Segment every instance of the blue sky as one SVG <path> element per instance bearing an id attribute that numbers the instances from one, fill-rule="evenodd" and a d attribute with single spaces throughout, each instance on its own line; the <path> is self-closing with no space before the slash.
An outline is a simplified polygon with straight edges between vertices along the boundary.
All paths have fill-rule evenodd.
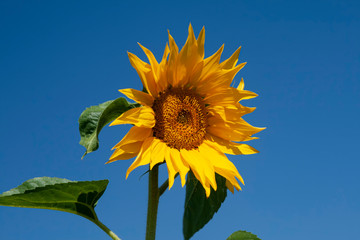
<path id="1" fill-rule="evenodd" d="M 108 165 L 104 164 L 111 154 L 110 150 L 128 130 L 130 126 L 105 127 L 100 136 L 100 149 L 80 160 L 85 148 L 79 145 L 78 118 L 85 107 L 98 104 L 121 96 L 117 89 L 130 88 L 142 89 L 141 82 L 127 59 L 127 50 L 145 59 L 137 41 L 153 51 L 159 59 L 166 43 L 168 28 L 180 47 L 185 43 L 189 22 L 193 25 L 196 34 L 206 26 L 205 56 L 209 56 L 225 43 L 224 59 L 241 45 L 240 62 L 248 62 L 235 79 L 238 83 L 243 76 L 246 88 L 259 94 L 258 98 L 246 101 L 244 105 L 257 107 L 256 111 L 244 118 L 254 125 L 268 128 L 256 136 L 261 138 L 250 143 L 261 152 L 255 155 L 230 157 L 247 183 L 242 191 L 229 196 L 211 222 L 193 237 L 194 240 L 211 239 L 224 239 L 236 230 L 246 230 L 255 233 L 262 239 L 292 240 L 313 239 L 356 239 L 360 234 L 359 224 L 360 220 L 359 161 L 360 107 L 360 5 L 358 1 L 166 1 L 17 1 L 0 1 L 0 49 L 1 111 L 0 192 L 10 189 L 33 177 L 47 176 L 81 180 L 109 179 L 110 183 L 97 208 L 98 217 L 124 240 L 144 239 L 147 201 L 147 177 L 139 178 L 146 168 L 137 169 L 125 181 L 125 174 L 132 161 L 120 161 Z M 0 223 L 1 238 L 5 240 L 36 239 L 108 239 L 106 235 L 88 220 L 66 213 L 53 211 L 0 207 Z M 178 178 L 174 186 L 160 201 L 157 234 L 157 239 L 182 239 L 182 217 L 185 192 Z M 165 180 L 165 169 L 162 167 L 160 180 Z"/>

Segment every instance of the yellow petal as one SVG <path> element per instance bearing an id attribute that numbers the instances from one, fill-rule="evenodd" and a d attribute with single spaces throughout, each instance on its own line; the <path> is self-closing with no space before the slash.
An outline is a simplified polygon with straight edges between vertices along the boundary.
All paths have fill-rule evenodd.
<path id="1" fill-rule="evenodd" d="M 159 65 L 159 71 L 158 75 L 157 88 L 159 92 L 161 92 L 168 88 L 169 83 L 167 79 L 167 58 L 170 52 L 170 50 L 168 46 L 168 44 L 166 44 L 162 60 Z"/>
<path id="2" fill-rule="evenodd" d="M 206 183 L 205 186 L 203 186 L 205 190 L 206 194 L 207 199 L 210 195 L 211 191 L 209 183 Z"/>
<path id="3" fill-rule="evenodd" d="M 217 186 L 215 178 L 215 174 L 213 166 L 208 158 L 204 158 L 202 153 L 200 153 L 198 149 L 191 150 L 189 151 L 185 149 L 181 149 L 180 151 L 182 159 L 185 161 L 189 164 L 190 168 L 194 174 L 195 176 L 200 182 L 203 186 L 205 188 L 207 184 L 210 184 L 213 188 L 215 191 L 217 188 Z"/>
<path id="4" fill-rule="evenodd" d="M 218 137 L 231 141 L 246 141 L 254 139 L 257 139 L 254 137 L 250 137 L 254 134 L 263 130 L 265 128 L 258 128 L 254 127 L 247 123 L 242 119 L 240 119 L 236 122 L 229 122 L 231 121 L 226 122 L 223 120 L 216 117 L 209 117 L 208 120 L 209 127 L 207 127 L 207 132 Z"/>
<path id="5" fill-rule="evenodd" d="M 132 143 L 131 143 L 123 145 L 115 150 L 114 152 L 107 163 L 110 163 L 119 160 L 123 160 L 132 158 L 138 155 L 142 146 L 143 142 L 134 142 Z"/>
<path id="6" fill-rule="evenodd" d="M 227 128 L 212 127 L 208 127 L 207 130 L 211 134 L 230 141 L 234 141 L 241 142 L 248 141 L 256 139 L 259 139 L 256 137 L 251 137 L 251 135 L 246 134 Z"/>
<path id="7" fill-rule="evenodd" d="M 128 52 L 128 56 L 131 64 L 134 67 L 138 74 L 142 82 L 144 87 L 145 87 L 149 94 L 155 97 L 157 96 L 157 92 L 156 85 L 152 72 L 151 66 L 148 64 L 144 62 L 135 55 L 131 53 Z"/>
<path id="8" fill-rule="evenodd" d="M 221 118 L 213 117 L 209 117 L 208 120 L 208 124 L 215 127 L 216 126 L 220 128 L 229 128 L 233 130 L 238 132 L 242 132 L 244 134 L 252 135 L 261 131 L 265 129 L 265 128 L 254 127 L 241 118 L 237 119 L 235 120 L 237 121 L 231 121 L 225 120 Z"/>
<path id="9" fill-rule="evenodd" d="M 118 91 L 120 92 L 127 96 L 128 98 L 133 100 L 142 105 L 150 106 L 151 107 L 153 103 L 154 99 L 152 96 L 144 92 L 129 88 L 130 89 L 122 89 Z"/>
<path id="10" fill-rule="evenodd" d="M 237 88 L 239 91 L 245 90 L 244 89 L 244 81 L 242 77 L 241 80 Z"/>
<path id="11" fill-rule="evenodd" d="M 168 55 L 169 55 L 170 51 L 168 44 L 166 44 L 162 59 L 161 63 L 159 64 L 164 63 L 166 63 Z"/>
<path id="12" fill-rule="evenodd" d="M 222 119 L 225 121 L 231 121 L 235 122 L 246 114 L 253 112 L 256 108 L 253 108 L 245 107 L 240 104 L 239 104 L 234 105 L 220 106 L 215 105 L 209 106 L 207 108 L 209 115 L 217 117 Z"/>
<path id="13" fill-rule="evenodd" d="M 179 51 L 178 47 L 175 42 L 175 41 L 171 35 L 170 36 L 170 31 L 168 31 L 169 43 L 170 51 L 170 53 L 173 49 L 175 53 L 178 53 Z"/>
<path id="14" fill-rule="evenodd" d="M 239 47 L 232 55 L 230 58 L 224 61 L 220 64 L 220 67 L 224 69 L 229 69 L 234 68 L 234 67 L 238 61 L 239 54 L 241 49 L 241 47 Z"/>
<path id="15" fill-rule="evenodd" d="M 249 99 L 254 98 L 258 96 L 256 93 L 250 91 L 244 90 L 239 90 L 239 94 L 238 101 Z"/>
<path id="16" fill-rule="evenodd" d="M 227 106 L 232 105 L 230 106 L 236 105 L 237 102 L 240 97 L 240 93 L 234 88 L 228 87 L 229 88 L 221 89 L 220 91 L 220 89 L 212 94 L 208 94 L 208 96 L 206 96 L 204 100 L 205 100 L 207 104 L 214 105 Z"/>
<path id="17" fill-rule="evenodd" d="M 205 28 L 203 27 L 199 34 L 197 41 L 198 49 L 198 53 L 201 58 L 204 58 L 204 50 L 205 34 Z"/>
<path id="18" fill-rule="evenodd" d="M 226 179 L 226 186 L 233 194 L 234 192 L 234 187 L 230 182 L 230 181 Z"/>
<path id="19" fill-rule="evenodd" d="M 204 60 L 204 65 L 201 74 L 200 79 L 205 82 L 206 81 L 211 78 L 216 73 L 220 71 L 219 60 L 220 62 L 221 55 L 223 51 L 224 47 L 224 45 L 222 45 L 213 55 L 205 59 Z"/>
<path id="20" fill-rule="evenodd" d="M 204 60 L 204 74 L 208 73 L 211 70 L 215 68 L 215 69 L 219 69 L 219 64 L 222 53 L 224 48 L 224 43 L 213 55 L 205 59 Z"/>
<path id="21" fill-rule="evenodd" d="M 200 144 L 199 148 L 200 152 L 204 155 L 204 157 L 209 159 L 211 162 L 214 168 L 215 172 L 216 172 L 227 179 L 236 187 L 240 188 L 239 184 L 238 183 L 234 177 L 238 178 L 244 185 L 244 182 L 233 163 L 230 161 L 228 159 L 224 154 L 216 149 L 210 145 L 205 141 L 204 142 L 201 146 Z"/>
<path id="22" fill-rule="evenodd" d="M 145 140 L 142 145 L 139 153 L 137 157 L 128 169 L 126 175 L 126 179 L 130 173 L 136 168 L 139 166 L 145 165 L 150 163 L 151 155 L 151 146 L 153 142 L 154 138 L 152 137 L 150 137 Z"/>
<path id="23" fill-rule="evenodd" d="M 246 63 L 241 63 L 241 64 L 231 69 L 222 69 L 215 71 L 207 76 L 203 78 L 199 84 L 198 89 L 202 92 L 207 93 L 208 96 L 212 96 L 223 93 L 225 91 L 229 91 L 230 87 L 231 84 L 236 74 L 244 67 Z M 236 96 L 240 95 L 236 89 L 234 88 L 232 95 Z M 240 97 L 236 97 L 236 102 L 238 102 Z M 227 96 L 230 93 L 226 93 Z"/>
<path id="24" fill-rule="evenodd" d="M 194 68 L 202 59 L 201 50 L 199 55 L 197 42 L 191 24 L 189 26 L 189 32 L 188 37 L 185 44 L 181 50 L 178 56 L 178 58 L 175 75 L 176 81 L 174 82 L 174 86 L 185 86 L 189 81 Z"/>
<path id="25" fill-rule="evenodd" d="M 215 136 L 208 133 L 205 138 L 214 144 L 221 152 L 228 154 L 239 155 L 241 155 L 239 154 L 245 155 L 258 153 L 258 151 L 252 147 L 246 144 L 235 143 L 227 140 L 225 140 Z"/>
<path id="26" fill-rule="evenodd" d="M 200 163 L 196 158 L 196 156 L 199 154 L 192 154 L 193 151 L 191 152 L 185 149 L 181 149 L 180 152 L 181 158 L 182 156 L 183 161 L 188 163 L 190 167 L 196 178 L 200 181 L 203 186 L 205 185 L 206 179 L 204 171 L 204 167 L 202 167 L 202 164 L 204 163 Z"/>
<path id="27" fill-rule="evenodd" d="M 153 75 L 156 84 L 156 86 L 159 79 L 159 65 L 155 57 L 151 51 L 143 46 L 139 43 L 138 43 L 139 45 L 142 49 L 146 55 L 148 59 L 149 60 Z"/>
<path id="28" fill-rule="evenodd" d="M 143 142 L 144 140 L 152 135 L 152 129 L 150 128 L 146 128 L 133 126 L 120 142 L 115 145 L 112 149 L 112 150 L 120 147 L 123 145 L 124 145 L 135 142 L 139 142 L 139 141 Z"/>
<path id="29" fill-rule="evenodd" d="M 160 140 L 156 138 L 155 138 L 153 143 L 151 151 L 151 155 L 150 170 L 157 164 L 163 162 L 165 159 L 165 152 L 167 148 L 166 144 Z"/>
<path id="30" fill-rule="evenodd" d="M 170 190 L 174 183 L 174 178 L 177 172 L 174 167 L 173 162 L 171 158 L 171 154 L 170 149 L 169 147 L 165 153 L 165 158 L 168 172 L 169 180 L 169 190 Z"/>
<path id="31" fill-rule="evenodd" d="M 173 148 L 169 148 L 169 150 L 170 156 L 169 161 L 171 161 L 171 164 L 174 168 L 177 173 L 178 171 L 181 179 L 182 187 L 186 184 L 186 174 L 188 173 L 189 169 L 189 168 L 188 164 L 185 163 L 181 157 L 179 150 Z"/>
<path id="32" fill-rule="evenodd" d="M 169 58 L 167 66 L 167 82 L 174 87 L 177 82 L 175 75 L 176 69 L 176 65 L 178 54 L 178 48 L 172 36 L 171 36 L 169 31 L 168 30 L 169 41 L 169 45 L 170 51 Z"/>
<path id="33" fill-rule="evenodd" d="M 142 106 L 144 107 L 134 108 L 129 110 L 124 113 L 110 124 L 110 126 L 122 124 L 133 124 L 138 127 L 142 127 L 151 128 L 155 126 L 155 119 L 154 112 L 152 108 L 147 106 Z"/>

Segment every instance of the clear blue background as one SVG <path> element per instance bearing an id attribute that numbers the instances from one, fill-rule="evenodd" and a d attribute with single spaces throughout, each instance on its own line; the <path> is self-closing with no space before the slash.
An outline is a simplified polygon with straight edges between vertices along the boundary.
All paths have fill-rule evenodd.
<path id="1" fill-rule="evenodd" d="M 206 29 L 205 55 L 210 56 L 225 42 L 224 59 L 241 45 L 240 62 L 249 62 L 235 79 L 238 83 L 243 76 L 246 88 L 259 94 L 258 98 L 243 103 L 249 106 L 256 106 L 257 110 L 244 119 L 256 126 L 267 126 L 266 130 L 256 135 L 261 138 L 250 143 L 261 152 L 255 155 L 230 157 L 244 178 L 246 185 L 241 192 L 229 196 L 211 222 L 192 239 L 226 239 L 232 232 L 242 229 L 255 233 L 264 240 L 343 239 L 358 239 L 360 234 L 359 144 L 360 126 L 360 5 L 358 1 L 166 1 L 1 1 L 0 3 L 0 51 L 1 111 L 0 192 L 10 189 L 33 177 L 54 176 L 76 180 L 109 179 L 110 183 L 97 208 L 100 219 L 124 240 L 144 239 L 147 201 L 147 177 L 140 177 L 147 167 L 136 169 L 125 182 L 125 173 L 132 160 L 105 165 L 111 153 L 110 148 L 123 137 L 130 126 L 105 127 L 100 136 L 101 144 L 100 149 L 81 160 L 84 148 L 79 145 L 78 118 L 85 107 L 120 97 L 117 89 L 130 88 L 142 89 L 141 82 L 128 60 L 126 51 L 130 51 L 146 59 L 136 43 L 140 42 L 153 51 L 156 57 L 160 58 L 167 40 L 167 29 L 171 32 L 180 47 L 185 43 L 189 22 L 193 25 L 197 35 L 204 25 Z M 42 239 L 109 239 L 104 233 L 89 221 L 78 216 L 56 211 L 0 207 L 0 224 L 1 240 Z M 157 239 L 182 239 L 182 219 L 185 191 L 178 178 L 173 188 L 160 200 L 157 235 Z M 161 181 L 165 180 L 166 172 L 162 167 Z"/>

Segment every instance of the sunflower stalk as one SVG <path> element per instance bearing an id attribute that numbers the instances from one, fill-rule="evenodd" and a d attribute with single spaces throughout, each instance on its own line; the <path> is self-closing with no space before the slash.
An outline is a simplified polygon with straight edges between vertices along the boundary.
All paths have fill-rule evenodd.
<path id="1" fill-rule="evenodd" d="M 155 165 L 151 171 L 150 169 L 149 176 L 149 185 L 148 202 L 147 219 L 146 236 L 146 240 L 155 240 L 156 230 L 157 215 L 159 199 L 160 195 L 160 191 L 158 187 L 158 165 Z"/>

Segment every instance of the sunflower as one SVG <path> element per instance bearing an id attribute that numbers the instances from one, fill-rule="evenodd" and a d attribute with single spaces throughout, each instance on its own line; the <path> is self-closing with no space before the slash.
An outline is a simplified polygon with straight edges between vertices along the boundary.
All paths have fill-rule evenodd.
<path id="1" fill-rule="evenodd" d="M 139 44 L 149 60 L 149 64 L 143 61 L 133 54 L 128 53 L 131 64 L 139 75 L 145 90 L 141 91 L 133 89 L 123 89 L 119 91 L 143 106 L 126 111 L 114 121 L 110 125 L 127 124 L 134 125 L 119 143 L 114 146 L 114 152 L 107 163 L 137 157 L 127 171 L 126 179 L 130 172 L 139 166 L 149 164 L 151 169 L 157 164 L 166 162 L 169 178 L 169 189 L 173 186 L 175 174 L 179 173 L 182 185 L 186 183 L 186 174 L 191 170 L 204 188 L 208 198 L 211 186 L 216 192 L 217 186 L 215 178 L 215 172 L 227 179 L 226 185 L 230 191 L 241 190 L 238 180 L 243 184 L 245 183 L 233 163 L 229 161 L 225 154 L 252 154 L 258 151 L 248 145 L 239 142 L 255 139 L 252 135 L 264 129 L 252 126 L 243 120 L 242 116 L 256 109 L 243 106 L 238 101 L 258 96 L 254 93 L 244 90 L 243 78 L 237 88 L 231 86 L 233 79 L 239 70 L 243 68 L 246 63 L 237 64 L 240 48 L 235 51 L 231 57 L 220 63 L 223 46 L 213 55 L 204 59 L 204 51 L 205 29 L 202 29 L 196 40 L 191 23 L 186 43 L 180 51 L 169 32 L 169 43 L 165 48 L 162 59 L 159 64 L 151 51 Z"/>

